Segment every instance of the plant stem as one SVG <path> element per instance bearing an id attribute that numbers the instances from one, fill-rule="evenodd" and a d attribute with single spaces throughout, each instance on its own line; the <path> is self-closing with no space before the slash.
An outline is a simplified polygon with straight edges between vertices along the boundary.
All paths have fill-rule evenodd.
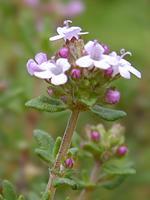
<path id="1" fill-rule="evenodd" d="M 49 200 L 53 200 L 54 198 L 55 193 L 56 189 L 57 188 L 53 187 L 53 181 L 57 178 L 57 174 L 55 173 L 57 170 L 59 171 L 61 163 L 63 159 L 66 155 L 69 148 L 71 144 L 71 140 L 77 123 L 77 121 L 79 114 L 80 111 L 76 109 L 77 110 L 73 110 L 69 119 L 68 122 L 65 132 L 63 136 L 63 137 L 58 153 L 54 164 L 52 170 L 50 174 L 49 179 L 47 186 L 47 191 L 50 191 L 51 197 L 51 199 Z"/>
<path id="2" fill-rule="evenodd" d="M 96 160 L 93 168 L 91 173 L 90 180 L 91 183 L 95 183 L 96 185 L 98 178 L 98 177 L 100 170 L 100 166 L 101 164 L 99 160 Z M 92 198 L 90 196 L 93 190 L 94 189 L 89 188 L 85 188 L 87 189 L 82 190 L 79 196 L 78 200 L 87 200 Z"/>

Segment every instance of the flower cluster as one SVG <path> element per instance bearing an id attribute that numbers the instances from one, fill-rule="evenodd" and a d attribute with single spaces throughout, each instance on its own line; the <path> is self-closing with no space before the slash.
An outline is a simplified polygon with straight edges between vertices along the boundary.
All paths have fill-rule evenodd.
<path id="1" fill-rule="evenodd" d="M 82 32 L 82 28 L 75 26 L 70 26 L 71 20 L 66 20 L 63 27 L 57 27 L 57 36 L 50 37 L 50 41 L 64 40 L 63 46 L 59 49 L 57 53 L 49 59 L 45 53 L 38 53 L 35 57 L 35 59 L 29 59 L 27 63 L 27 69 L 30 75 L 33 75 L 39 78 L 46 80 L 51 86 L 55 90 L 53 94 L 58 94 L 57 88 L 59 87 L 65 91 L 58 95 L 67 97 L 65 98 L 69 100 L 68 95 L 70 88 L 74 92 L 74 96 L 79 102 L 81 98 L 84 103 L 89 97 L 85 95 L 87 90 L 90 96 L 101 96 L 103 86 L 106 86 L 108 92 L 106 97 L 104 98 L 106 103 L 114 104 L 119 102 L 120 96 L 119 92 L 117 93 L 115 89 L 108 91 L 107 84 L 120 77 L 130 79 L 132 72 L 136 77 L 141 78 L 141 73 L 131 65 L 132 64 L 123 58 L 127 55 L 131 55 L 131 53 L 122 49 L 119 56 L 115 51 L 111 52 L 108 46 L 98 42 L 97 40 L 90 41 L 85 44 L 83 40 L 80 37 L 89 33 L 87 32 Z M 86 96 L 86 99 L 83 100 L 82 95 L 84 91 L 84 97 Z M 72 102 L 73 101 L 73 96 L 72 95 Z M 98 101 L 98 97 L 97 99 L 94 101 Z"/>

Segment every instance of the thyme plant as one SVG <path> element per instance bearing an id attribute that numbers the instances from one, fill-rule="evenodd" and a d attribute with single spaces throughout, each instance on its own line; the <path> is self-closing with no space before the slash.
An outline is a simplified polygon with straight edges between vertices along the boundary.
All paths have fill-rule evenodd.
<path id="1" fill-rule="evenodd" d="M 27 107 L 37 109 L 41 111 L 52 112 L 62 112 L 68 110 L 70 111 L 70 115 L 66 129 L 63 136 L 56 138 L 56 141 L 47 133 L 41 130 L 34 130 L 34 136 L 37 141 L 38 146 L 34 152 L 49 165 L 49 176 L 47 185 L 41 196 L 41 200 L 53 200 L 57 189 L 62 185 L 67 185 L 76 190 L 81 190 L 77 200 L 86 200 L 91 198 L 90 195 L 97 187 L 104 187 L 108 189 L 112 189 L 122 183 L 128 174 L 134 174 L 135 170 L 128 158 L 128 148 L 125 143 L 124 132 L 124 128 L 118 124 L 114 125 L 107 131 L 102 124 L 95 126 L 90 124 L 86 128 L 86 133 L 83 139 L 79 133 L 75 133 L 75 130 L 79 116 L 81 112 L 91 112 L 97 115 L 102 119 L 109 121 L 115 121 L 127 115 L 124 111 L 113 109 L 107 105 L 117 104 L 120 100 L 120 92 L 112 85 L 115 80 L 121 78 L 130 79 L 131 73 L 141 79 L 141 73 L 130 64 L 124 57 L 132 54 L 122 49 L 118 55 L 115 51 L 111 52 L 108 46 L 95 40 L 85 43 L 81 36 L 89 33 L 83 32 L 80 27 L 70 26 L 71 20 L 66 20 L 63 27 L 58 27 L 57 30 L 58 35 L 49 38 L 52 43 L 58 40 L 64 40 L 63 44 L 57 52 L 49 57 L 46 53 L 41 52 L 35 55 L 35 59 L 29 59 L 27 63 L 27 69 L 29 74 L 47 82 L 47 96 L 42 95 L 30 100 L 26 104 Z M 90 172 L 88 172 L 85 178 L 82 165 L 75 165 L 83 159 L 86 163 L 86 158 L 92 160 L 93 166 Z M 4 184 L 4 195 L 0 199 L 13 200 L 6 197 L 13 192 L 11 185 L 6 181 Z M 18 200 L 25 199 L 21 195 Z M 78 173 L 75 172 L 78 168 Z"/>

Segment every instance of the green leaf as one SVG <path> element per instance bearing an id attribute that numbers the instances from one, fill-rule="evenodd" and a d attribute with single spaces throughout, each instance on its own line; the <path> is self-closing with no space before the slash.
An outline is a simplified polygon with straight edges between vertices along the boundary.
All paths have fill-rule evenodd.
<path id="1" fill-rule="evenodd" d="M 90 142 L 91 143 L 85 143 L 83 147 L 84 150 L 91 153 L 92 154 L 96 155 L 100 155 L 102 151 L 102 149 L 101 148 L 97 148 L 99 147 L 94 144 Z"/>
<path id="2" fill-rule="evenodd" d="M 40 158 L 49 163 L 52 163 L 53 161 L 53 153 L 54 141 L 52 137 L 46 132 L 41 130 L 35 130 L 34 132 L 34 136 L 37 142 L 39 147 L 35 149 L 35 152 Z"/>
<path id="3" fill-rule="evenodd" d="M 41 96 L 37 97 L 33 99 L 29 100 L 31 101 L 26 102 L 25 106 L 32 108 L 34 108 L 41 111 L 52 112 L 58 112 L 63 111 L 67 109 L 67 106 L 60 101 L 49 97 L 44 96 Z"/>
<path id="4" fill-rule="evenodd" d="M 57 137 L 56 141 L 54 145 L 53 152 L 53 156 L 55 159 L 57 155 L 61 144 L 62 138 L 61 137 Z"/>
<path id="5" fill-rule="evenodd" d="M 0 195 L 0 200 L 5 200 L 1 194 Z"/>
<path id="6" fill-rule="evenodd" d="M 45 191 L 41 199 L 42 200 L 51 200 L 50 196 L 51 198 L 50 191 L 47 191 L 46 193 Z"/>
<path id="7" fill-rule="evenodd" d="M 78 148 L 74 147 L 70 148 L 68 151 L 68 155 L 71 156 L 76 156 L 79 150 Z"/>
<path id="8" fill-rule="evenodd" d="M 6 200 L 16 200 L 17 199 L 15 190 L 13 186 L 9 181 L 5 180 L 4 182 L 3 180 L 3 195 Z"/>
<path id="9" fill-rule="evenodd" d="M 120 119 L 118 118 L 122 118 L 126 116 L 126 113 L 124 111 L 116 110 L 111 109 L 102 107 L 98 105 L 96 105 L 90 109 L 92 112 L 98 115 L 103 119 L 109 121 L 114 121 Z"/>
<path id="10" fill-rule="evenodd" d="M 64 185 L 68 185 L 69 186 L 74 190 L 82 189 L 84 187 L 82 183 L 78 181 L 73 180 L 68 178 L 57 178 L 56 180 L 55 178 L 53 185 L 54 183 L 54 187 L 58 187 Z"/>
<path id="11" fill-rule="evenodd" d="M 119 185 L 123 183 L 127 176 L 126 175 L 122 175 L 120 176 L 114 176 L 109 180 L 101 184 L 100 185 L 100 186 L 105 188 L 106 189 L 110 189 L 108 190 L 113 189 L 114 189 L 119 186 Z"/>
<path id="12" fill-rule="evenodd" d="M 24 196 L 20 195 L 17 200 L 25 200 Z"/>
<path id="13" fill-rule="evenodd" d="M 102 168 L 106 174 L 115 175 L 124 175 L 135 174 L 136 172 L 136 170 L 132 167 L 133 163 L 129 161 L 125 158 L 121 158 L 123 159 L 112 159 L 108 161 L 102 165 Z"/>

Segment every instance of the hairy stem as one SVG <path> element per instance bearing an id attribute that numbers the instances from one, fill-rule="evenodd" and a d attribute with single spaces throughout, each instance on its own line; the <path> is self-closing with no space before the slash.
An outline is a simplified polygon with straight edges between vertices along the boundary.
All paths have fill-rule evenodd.
<path id="1" fill-rule="evenodd" d="M 98 177 L 100 170 L 100 165 L 101 165 L 100 161 L 96 160 L 90 176 L 90 182 L 95 183 L 96 185 L 98 178 Z M 85 188 L 87 189 L 82 190 L 79 196 L 78 200 L 86 200 L 91 199 L 91 195 L 93 191 L 93 189 Z"/>
<path id="2" fill-rule="evenodd" d="M 66 155 L 69 148 L 71 144 L 71 140 L 77 123 L 77 121 L 79 114 L 79 110 L 73 110 L 70 117 L 68 121 L 68 125 L 67 126 L 64 134 L 63 137 L 58 153 L 54 164 L 52 170 L 50 174 L 49 179 L 47 186 L 47 191 L 49 190 L 51 195 L 51 199 L 49 200 L 53 200 L 54 198 L 55 193 L 56 189 L 57 188 L 53 187 L 53 182 L 57 177 L 57 173 L 54 172 L 59 171 L 61 163 L 63 159 Z"/>

